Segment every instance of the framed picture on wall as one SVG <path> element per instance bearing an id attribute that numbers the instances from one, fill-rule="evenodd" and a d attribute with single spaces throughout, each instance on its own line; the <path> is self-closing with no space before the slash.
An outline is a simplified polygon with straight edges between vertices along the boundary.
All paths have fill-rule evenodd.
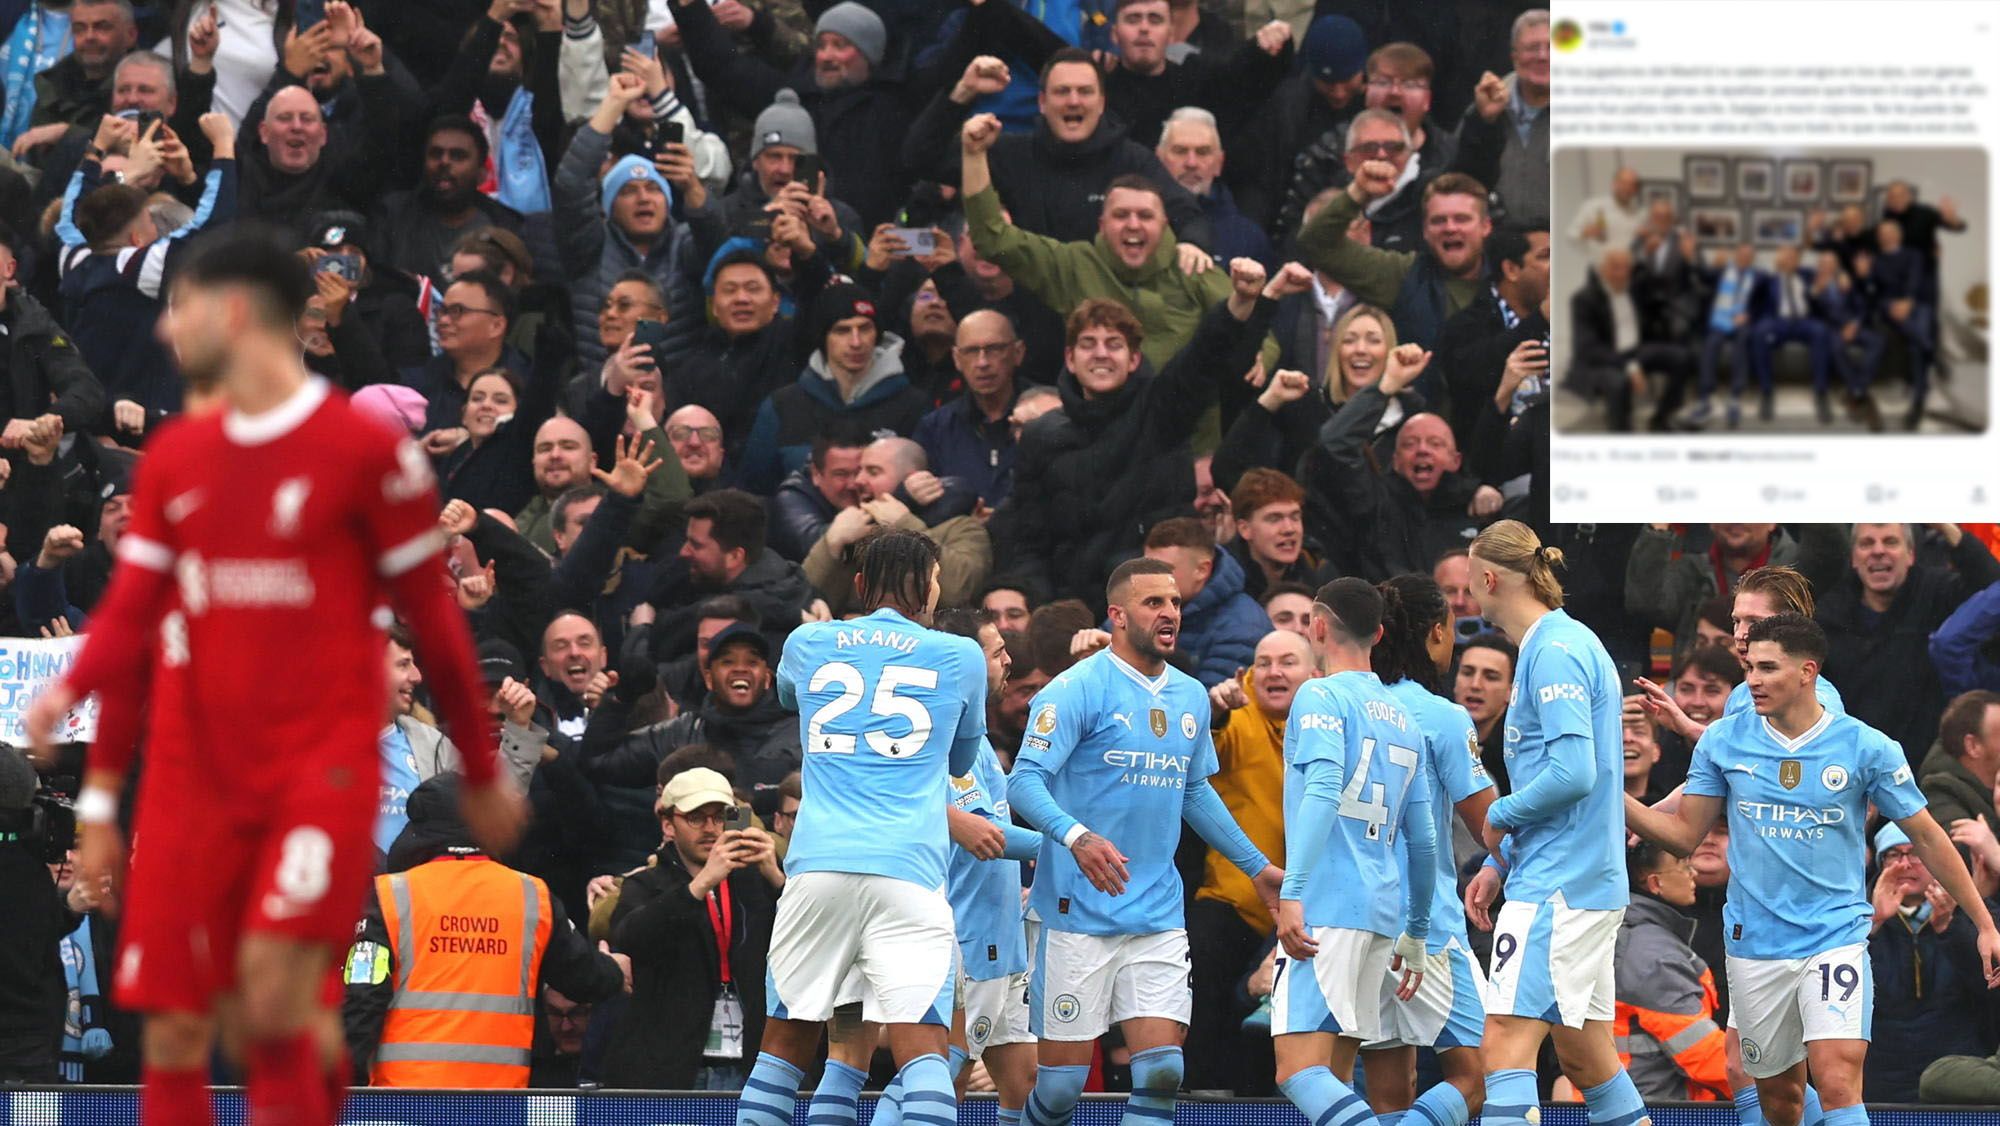
<path id="1" fill-rule="evenodd" d="M 1733 206 L 1719 206 L 1701 205 L 1690 209 L 1689 220 L 1698 241 L 1704 245 L 1734 245 L 1741 239 L 1741 210 Z"/>
<path id="2" fill-rule="evenodd" d="M 1822 166 L 1818 161 L 1804 160 L 1789 160 L 1783 163 L 1782 180 L 1784 201 L 1788 203 L 1811 204 L 1819 201 L 1823 193 Z"/>
<path id="3" fill-rule="evenodd" d="M 1796 245 L 1803 240 L 1804 214 L 1799 208 L 1761 208 L 1751 212 L 1751 240 L 1760 246 L 1779 245 Z"/>
<path id="4" fill-rule="evenodd" d="M 1697 200 L 1719 200 L 1727 197 L 1729 189 L 1727 160 L 1721 157 L 1699 156 L 1686 156 L 1684 160 L 1684 181 L 1689 198 Z"/>
<path id="5" fill-rule="evenodd" d="M 1770 201 L 1776 199 L 1776 168 L 1773 160 L 1762 158 L 1742 158 L 1735 161 L 1735 174 L 1736 196 L 1739 201 L 1746 202 Z"/>
<path id="6" fill-rule="evenodd" d="M 1643 207 L 1649 209 L 1657 201 L 1663 200 L 1672 206 L 1676 215 L 1682 214 L 1682 184 L 1672 181 L 1651 180 L 1643 182 L 1641 188 L 1641 202 Z"/>
<path id="7" fill-rule="evenodd" d="M 1835 204 L 1858 204 L 1868 200 L 1871 188 L 1872 162 L 1868 160 L 1840 160 L 1827 163 L 1826 199 Z"/>

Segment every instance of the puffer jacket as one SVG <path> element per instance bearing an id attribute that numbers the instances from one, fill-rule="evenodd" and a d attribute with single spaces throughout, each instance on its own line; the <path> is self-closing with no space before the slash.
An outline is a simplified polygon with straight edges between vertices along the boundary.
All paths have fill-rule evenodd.
<path id="1" fill-rule="evenodd" d="M 912 386 L 904 373 L 901 355 L 904 343 L 896 334 L 883 332 L 870 367 L 858 381 L 851 397 L 844 397 L 836 381 L 828 374 L 823 351 L 816 351 L 794 384 L 777 389 L 760 407 L 745 447 L 740 476 L 746 489 L 766 496 L 773 493 L 784 475 L 805 466 L 814 436 L 825 433 L 838 420 L 851 420 L 868 429 L 908 437 L 931 407 L 928 397 Z"/>
<path id="2" fill-rule="evenodd" d="M 1218 382 L 1247 369 L 1277 303 L 1261 299 L 1247 321 L 1237 322 L 1222 301 L 1210 308 L 1188 344 L 1156 376 L 1145 362 L 1116 392 L 1087 399 L 1073 373 L 1064 371 L 1057 382 L 1064 409 L 1043 415 L 1025 429 L 1018 450 L 1015 489 L 990 526 L 1002 554 L 995 567 L 996 582 L 1022 585 L 1036 603 L 1075 597 L 1102 611 L 1105 581 L 1117 563 L 1139 553 L 1146 529 L 1158 520 L 1190 512 L 1195 493 L 1189 439 L 1200 416 L 1214 404 Z"/>
<path id="3" fill-rule="evenodd" d="M 667 290 L 673 279 L 674 227 L 670 222 L 652 248 L 642 253 L 609 219 L 602 206 L 600 169 L 609 153 L 611 137 L 586 123 L 576 131 L 555 172 L 551 184 L 552 218 L 559 257 L 567 280 L 580 369 L 594 373 L 607 356 L 597 332 L 597 316 L 604 297 L 619 276 L 634 269 L 645 272 Z M 670 205 L 679 208 L 682 221 L 696 228 L 697 244 L 714 245 L 726 237 L 725 222 L 714 196 L 700 208 L 687 208 L 684 200 L 674 199 Z M 671 116 L 692 136 L 698 127 L 684 106 Z"/>
<path id="4" fill-rule="evenodd" d="M 1271 629 L 1269 617 L 1245 592 L 1245 571 L 1230 552 L 1217 548 L 1214 552 L 1213 568 L 1207 583 L 1184 607 L 1178 648 L 1188 653 L 1196 663 L 1196 675 L 1204 687 L 1213 687 L 1231 678 L 1253 663 L 1257 644 Z"/>

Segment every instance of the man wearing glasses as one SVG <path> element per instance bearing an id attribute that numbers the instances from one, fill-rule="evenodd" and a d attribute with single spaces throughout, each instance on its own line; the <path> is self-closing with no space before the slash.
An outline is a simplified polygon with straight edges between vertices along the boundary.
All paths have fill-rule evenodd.
<path id="1" fill-rule="evenodd" d="M 505 343 L 513 315 L 513 296 L 497 274 L 482 269 L 455 279 L 444 292 L 442 305 L 438 308 L 436 335 L 440 353 L 421 367 L 407 370 L 401 382 L 425 395 L 428 403 L 425 425 L 426 434 L 460 428 L 469 385 L 474 376 L 495 366 L 506 368 L 525 382 L 531 369 L 526 356 Z M 433 455 L 449 450 L 428 449 Z"/>

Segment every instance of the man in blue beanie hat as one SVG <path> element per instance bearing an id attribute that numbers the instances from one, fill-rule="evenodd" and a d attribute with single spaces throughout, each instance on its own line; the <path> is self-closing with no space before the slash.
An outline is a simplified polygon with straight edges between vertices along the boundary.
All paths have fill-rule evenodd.
<path id="1" fill-rule="evenodd" d="M 1282 82 L 1252 120 L 1247 136 L 1233 147 L 1225 173 L 1240 209 L 1260 226 L 1268 226 L 1284 199 L 1295 155 L 1319 138 L 1331 138 L 1334 152 L 1342 151 L 1345 125 L 1364 107 L 1364 67 L 1371 47 L 1364 31 L 1356 21 L 1341 15 L 1323 15 L 1312 21 L 1297 52 L 1298 73 Z"/>
<path id="2" fill-rule="evenodd" d="M 552 178 L 553 222 L 561 264 L 571 281 L 571 310 L 580 363 L 589 371 L 607 357 L 595 327 L 600 310 L 620 276 L 636 270 L 651 276 L 664 290 L 669 286 L 677 230 L 672 212 L 678 202 L 682 222 L 703 232 L 708 245 L 720 242 L 725 234 L 722 212 L 694 171 L 694 158 L 685 145 L 665 147 L 650 157 L 633 152 L 620 156 L 611 150 L 611 136 L 634 103 L 644 98 L 644 87 L 639 78 L 623 73 L 612 76 L 605 96 L 584 126 L 578 129 Z"/>

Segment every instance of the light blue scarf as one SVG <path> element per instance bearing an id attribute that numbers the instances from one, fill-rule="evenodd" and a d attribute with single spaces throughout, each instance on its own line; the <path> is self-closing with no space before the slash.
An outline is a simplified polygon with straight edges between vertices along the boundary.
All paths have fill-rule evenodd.
<path id="1" fill-rule="evenodd" d="M 70 52 L 70 14 L 66 11 L 51 11 L 36 3 L 17 23 L 5 46 L 4 83 L 5 110 L 0 112 L 0 146 L 11 146 L 15 139 L 28 129 L 36 102 L 34 83 L 36 75 L 52 66 Z"/>
<path id="2" fill-rule="evenodd" d="M 532 128 L 533 93 L 523 86 L 515 91 L 499 126 L 495 159 L 496 195 L 500 202 L 525 215 L 549 212 L 552 206 L 544 158 Z"/>

